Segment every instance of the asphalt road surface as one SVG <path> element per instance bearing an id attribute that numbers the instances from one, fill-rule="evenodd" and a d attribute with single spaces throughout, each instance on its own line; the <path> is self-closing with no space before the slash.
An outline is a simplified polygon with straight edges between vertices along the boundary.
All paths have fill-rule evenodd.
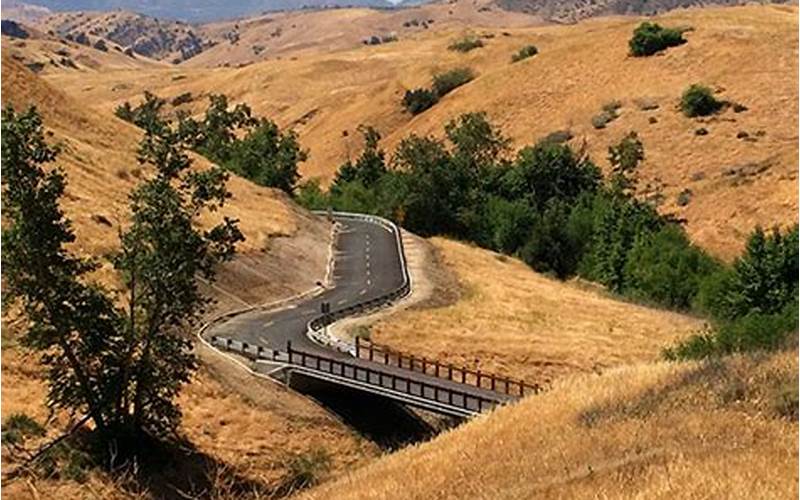
<path id="1" fill-rule="evenodd" d="M 321 307 L 323 302 L 329 302 L 332 311 L 384 295 L 401 287 L 404 282 L 402 265 L 395 233 L 379 224 L 345 217 L 333 216 L 340 225 L 334 247 L 332 285 L 328 290 L 314 297 L 272 312 L 256 310 L 235 316 L 225 322 L 214 325 L 205 334 L 206 338 L 216 336 L 270 349 L 285 351 L 289 340 L 292 344 L 292 349 L 348 361 L 353 364 L 408 378 L 418 383 L 422 382 L 501 402 L 512 398 L 501 394 L 397 367 L 355 358 L 346 353 L 315 343 L 306 335 L 308 322 L 322 314 Z"/>
<path id="2" fill-rule="evenodd" d="M 333 357 L 351 358 L 346 354 L 319 345 L 309 339 L 306 334 L 308 322 L 321 314 L 322 302 L 329 302 L 332 311 L 389 293 L 403 285 L 403 273 L 394 232 L 380 225 L 356 219 L 334 216 L 340 227 L 335 243 L 331 287 L 321 294 L 277 311 L 269 312 L 256 310 L 238 315 L 223 323 L 214 326 L 207 331 L 206 337 L 219 336 L 270 349 L 285 351 L 288 341 L 292 341 L 292 348 Z"/>

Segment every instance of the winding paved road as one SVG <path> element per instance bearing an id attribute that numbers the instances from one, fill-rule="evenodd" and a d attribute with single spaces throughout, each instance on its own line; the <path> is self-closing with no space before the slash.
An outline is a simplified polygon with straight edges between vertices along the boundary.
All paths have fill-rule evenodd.
<path id="1" fill-rule="evenodd" d="M 212 327 L 206 333 L 205 337 L 218 336 L 228 338 L 271 349 L 286 350 L 287 341 L 291 341 L 294 348 L 314 353 L 351 359 L 348 355 L 320 345 L 310 340 L 306 334 L 308 322 L 321 314 L 321 303 L 329 302 L 333 310 L 381 296 L 403 285 L 403 274 L 395 234 L 381 225 L 356 219 L 334 216 L 340 226 L 334 244 L 332 282 L 331 288 L 314 297 L 273 312 L 258 310 L 244 313 Z"/>
<path id="2" fill-rule="evenodd" d="M 322 302 L 329 302 L 332 311 L 385 295 L 398 289 L 404 285 L 403 261 L 395 232 L 380 224 L 346 216 L 333 215 L 339 227 L 333 249 L 332 286 L 324 292 L 316 296 L 274 311 L 256 310 L 240 314 L 210 327 L 204 335 L 207 339 L 218 337 L 285 352 L 288 340 L 292 342 L 292 349 L 346 361 L 353 365 L 409 379 L 415 383 L 425 385 L 424 397 L 441 401 L 433 386 L 498 403 L 516 399 L 511 396 L 418 372 L 352 357 L 348 354 L 314 342 L 307 335 L 308 322 L 321 315 Z M 368 374 L 365 382 L 388 388 L 376 372 L 372 374 L 378 380 L 371 382 Z"/>

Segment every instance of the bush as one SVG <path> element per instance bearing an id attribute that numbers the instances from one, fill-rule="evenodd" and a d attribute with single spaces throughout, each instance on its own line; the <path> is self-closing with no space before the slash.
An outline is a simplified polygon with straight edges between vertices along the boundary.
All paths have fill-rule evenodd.
<path id="1" fill-rule="evenodd" d="M 536 46 L 532 45 L 528 45 L 521 48 L 516 54 L 512 55 L 512 63 L 520 61 L 528 58 L 538 54 L 538 50 Z"/>
<path id="2" fill-rule="evenodd" d="M 723 103 L 715 98 L 711 89 L 705 86 L 698 84 L 693 84 L 685 90 L 682 96 L 680 106 L 682 111 L 687 117 L 706 116 L 714 113 L 721 109 Z"/>
<path id="3" fill-rule="evenodd" d="M 419 89 L 407 90 L 403 99 L 403 105 L 413 116 L 423 112 L 433 106 L 438 102 L 438 98 L 436 94 L 430 90 L 422 88 L 417 88 Z"/>
<path id="4" fill-rule="evenodd" d="M 178 95 L 171 100 L 171 106 L 179 106 L 183 104 L 189 103 L 193 101 L 193 94 L 190 92 L 185 92 Z"/>
<path id="5" fill-rule="evenodd" d="M 682 31 L 677 29 L 664 28 L 655 23 L 643 22 L 634 30 L 633 35 L 629 42 L 630 51 L 631 55 L 639 57 L 652 55 L 667 48 L 680 45 L 687 42 L 682 35 Z"/>
<path id="6" fill-rule="evenodd" d="M 457 40 L 449 45 L 448 48 L 449 50 L 456 51 L 464 53 L 468 52 L 477 48 L 483 47 L 483 42 L 478 38 L 474 36 L 467 36 L 463 38 L 458 40 Z"/>
<path id="7" fill-rule="evenodd" d="M 605 128 L 607 124 L 616 119 L 616 115 L 605 111 L 604 111 L 599 114 L 592 117 L 591 122 L 592 126 L 596 129 L 601 129 Z"/>
<path id="8" fill-rule="evenodd" d="M 25 441 L 28 437 L 41 437 L 45 435 L 45 429 L 33 418 L 23 413 L 15 413 L 4 419 L 2 427 L 2 440 L 4 444 L 20 444 Z"/>
<path id="9" fill-rule="evenodd" d="M 473 80 L 475 76 L 472 70 L 466 67 L 462 67 L 434 75 L 433 80 L 433 90 L 438 97 L 442 97 L 456 88 L 465 84 Z"/>
<path id="10" fill-rule="evenodd" d="M 763 350 L 774 350 L 786 347 L 790 340 L 797 331 L 797 301 L 787 304 L 780 313 L 766 314 L 754 312 L 735 320 L 724 323 L 715 331 L 710 331 L 695 335 L 673 347 L 665 350 L 663 354 L 666 359 L 673 360 L 701 359 L 714 356 Z"/>
<path id="11" fill-rule="evenodd" d="M 300 184 L 297 190 L 295 201 L 302 206 L 310 210 L 318 210 L 327 208 L 329 204 L 328 198 L 322 190 L 320 186 L 320 182 L 318 178 L 312 178 Z"/>
<path id="12" fill-rule="evenodd" d="M 330 469 L 331 459 L 327 451 L 323 449 L 315 449 L 315 450 L 292 457 L 289 461 L 287 475 L 283 480 L 279 491 L 287 495 L 292 493 L 318 484 Z"/>
<path id="13" fill-rule="evenodd" d="M 634 298 L 650 301 L 675 309 L 688 310 L 694 302 L 702 281 L 717 268 L 716 262 L 704 252 L 690 243 L 684 231 L 675 225 L 666 225 L 658 231 L 638 239 L 631 249 L 625 267 L 625 294 Z"/>

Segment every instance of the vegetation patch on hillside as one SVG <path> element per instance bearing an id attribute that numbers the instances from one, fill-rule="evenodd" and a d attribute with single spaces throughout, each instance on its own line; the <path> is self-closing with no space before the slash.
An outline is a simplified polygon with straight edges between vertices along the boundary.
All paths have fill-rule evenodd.
<path id="1" fill-rule="evenodd" d="M 633 35 L 629 42 L 630 54 L 637 57 L 650 56 L 668 48 L 684 44 L 686 41 L 683 37 L 684 30 L 663 27 L 656 23 L 644 22 L 634 30 Z"/>

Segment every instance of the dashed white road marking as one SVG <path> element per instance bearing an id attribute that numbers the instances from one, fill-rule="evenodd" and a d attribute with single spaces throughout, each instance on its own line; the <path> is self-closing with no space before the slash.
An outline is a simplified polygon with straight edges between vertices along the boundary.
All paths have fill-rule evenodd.
<path id="1" fill-rule="evenodd" d="M 337 305 L 341 305 L 347 302 L 347 299 L 342 299 L 337 302 Z"/>
<path id="2" fill-rule="evenodd" d="M 366 289 L 362 289 L 359 293 L 359 295 L 364 295 L 367 291 Z"/>
<path id="3" fill-rule="evenodd" d="M 371 285 L 371 281 L 372 280 L 368 279 L 366 281 L 367 286 L 370 286 Z"/>

